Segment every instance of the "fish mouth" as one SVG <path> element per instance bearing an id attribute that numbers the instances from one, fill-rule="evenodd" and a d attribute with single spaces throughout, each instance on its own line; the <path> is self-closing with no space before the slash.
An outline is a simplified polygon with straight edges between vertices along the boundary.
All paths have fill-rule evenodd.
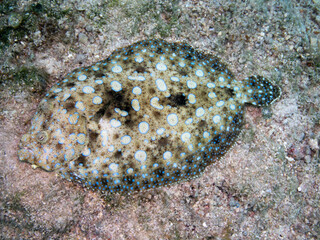
<path id="1" fill-rule="evenodd" d="M 32 150 L 27 148 L 23 148 L 19 150 L 18 151 L 18 156 L 20 161 L 23 161 L 33 163 L 34 161 L 34 154 Z"/>

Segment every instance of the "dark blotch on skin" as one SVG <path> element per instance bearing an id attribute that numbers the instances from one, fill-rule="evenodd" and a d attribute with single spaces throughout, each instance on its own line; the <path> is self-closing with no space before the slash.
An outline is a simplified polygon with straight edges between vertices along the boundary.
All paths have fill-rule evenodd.
<path id="1" fill-rule="evenodd" d="M 154 88 L 149 88 L 149 90 L 148 90 L 150 94 L 154 94 L 156 92 Z"/>
<path id="2" fill-rule="evenodd" d="M 137 67 L 135 71 L 138 73 L 142 73 L 146 72 L 145 67 L 141 66 Z"/>
<path id="3" fill-rule="evenodd" d="M 177 93 L 179 94 L 171 95 L 169 98 L 169 99 L 172 104 L 171 104 L 173 107 L 184 106 L 186 105 L 186 101 L 187 101 L 185 96 L 181 93 Z"/>
<path id="4" fill-rule="evenodd" d="M 158 142 L 159 146 L 163 147 L 168 145 L 169 141 L 168 138 L 161 138 L 161 140 L 160 138 Z"/>
<path id="5" fill-rule="evenodd" d="M 153 111 L 153 115 L 155 118 L 159 118 L 161 116 L 161 112 L 157 111 Z"/>
<path id="6" fill-rule="evenodd" d="M 102 106 L 96 113 L 92 119 L 93 121 L 98 122 L 104 115 L 110 104 L 110 102 L 108 102 Z"/>
<path id="7" fill-rule="evenodd" d="M 75 85 L 75 83 L 73 82 L 67 82 L 66 85 L 66 87 L 74 87 Z"/>
<path id="8" fill-rule="evenodd" d="M 124 123 L 124 124 L 130 128 L 134 127 L 135 125 L 135 121 L 134 121 L 131 119 L 126 119 Z"/>
<path id="9" fill-rule="evenodd" d="M 59 144 L 56 144 L 57 151 L 58 149 L 59 151 L 62 150 L 63 146 L 63 145 L 58 143 Z"/>
<path id="10" fill-rule="evenodd" d="M 99 136 L 99 134 L 93 131 L 90 131 L 89 129 L 89 141 L 91 144 L 97 141 L 97 139 Z"/>
<path id="11" fill-rule="evenodd" d="M 227 110 L 228 112 L 227 107 L 224 106 L 223 108 L 223 112 L 227 112 Z"/>
<path id="12" fill-rule="evenodd" d="M 187 76 L 188 75 L 186 71 L 185 70 L 181 70 L 177 72 L 182 76 Z"/>
<path id="13" fill-rule="evenodd" d="M 126 111 L 129 113 L 132 109 L 131 105 L 131 101 L 126 97 L 126 92 L 124 88 L 121 92 L 116 92 L 112 90 L 107 92 L 108 96 L 108 99 L 110 99 L 110 105 L 112 109 L 117 108 L 121 109 L 122 110 Z"/>
<path id="14" fill-rule="evenodd" d="M 230 97 L 234 97 L 235 94 L 233 89 L 229 88 L 227 90 L 226 88 L 226 92 Z"/>
<path id="15" fill-rule="evenodd" d="M 119 138 L 119 134 L 115 133 L 117 134 L 114 134 L 113 139 L 116 140 Z"/>
<path id="16" fill-rule="evenodd" d="M 105 76 L 105 74 L 101 72 L 94 72 L 95 76 L 98 78 L 106 77 Z"/>
<path id="17" fill-rule="evenodd" d="M 205 120 L 201 120 L 198 124 L 198 127 L 201 128 L 206 128 L 208 124 L 207 123 Z"/>
<path id="18" fill-rule="evenodd" d="M 154 163 L 152 164 L 157 163 L 157 158 L 153 156 L 151 160 L 151 162 Z"/>
<path id="19" fill-rule="evenodd" d="M 122 151 L 117 151 L 114 155 L 115 158 L 118 159 L 122 157 Z"/>
<path id="20" fill-rule="evenodd" d="M 72 99 L 69 100 L 71 101 L 67 101 L 64 105 L 64 108 L 67 110 L 72 110 L 75 106 L 74 100 Z"/>
<path id="21" fill-rule="evenodd" d="M 111 118 L 114 113 L 115 112 L 111 109 L 118 108 L 128 112 L 128 114 L 131 110 L 131 104 L 128 99 L 123 96 L 125 96 L 125 92 L 123 89 L 120 94 L 112 90 L 110 90 L 106 92 L 106 102 L 96 113 L 92 119 L 92 120 L 97 122 L 104 116 L 108 117 L 106 118 Z"/>
<path id="22" fill-rule="evenodd" d="M 86 166 L 87 161 L 85 156 L 81 155 L 80 154 L 80 158 L 79 156 L 74 162 L 75 162 L 75 165 L 78 165 L 83 164 L 81 165 Z"/>
<path id="23" fill-rule="evenodd" d="M 111 100 L 116 101 L 119 102 L 117 101 L 122 101 L 123 97 L 123 94 L 116 92 L 112 90 L 110 90 L 106 92 L 107 96 L 109 96 L 109 99 L 113 99 Z"/>

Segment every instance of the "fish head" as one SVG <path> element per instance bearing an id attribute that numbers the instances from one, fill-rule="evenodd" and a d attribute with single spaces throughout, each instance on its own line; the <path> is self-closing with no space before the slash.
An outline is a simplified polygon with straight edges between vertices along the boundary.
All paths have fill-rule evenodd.
<path id="1" fill-rule="evenodd" d="M 18 156 L 20 161 L 24 161 L 42 168 L 48 171 L 51 171 L 62 168 L 75 158 L 79 157 L 84 147 L 87 145 L 88 141 L 86 123 L 86 118 L 77 112 L 75 108 L 70 105 L 68 110 L 66 107 L 60 106 L 57 101 L 52 101 L 44 98 L 40 103 L 36 113 L 31 122 L 31 126 L 28 132 L 22 136 L 19 146 Z"/>

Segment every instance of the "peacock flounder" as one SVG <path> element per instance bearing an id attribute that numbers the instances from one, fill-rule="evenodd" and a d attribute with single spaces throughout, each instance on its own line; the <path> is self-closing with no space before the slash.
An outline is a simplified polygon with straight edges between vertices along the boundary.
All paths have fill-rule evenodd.
<path id="1" fill-rule="evenodd" d="M 261 76 L 252 76 L 241 81 L 235 80 L 231 72 L 215 57 L 196 50 L 184 43 L 169 43 L 163 40 L 144 40 L 113 52 L 106 60 L 98 62 L 89 67 L 77 69 L 51 88 L 39 105 L 32 122 L 29 132 L 22 137 L 18 153 L 19 159 L 38 166 L 46 170 L 59 172 L 66 179 L 81 183 L 88 188 L 104 192 L 129 192 L 162 186 L 199 176 L 207 166 L 215 162 L 225 154 L 235 141 L 241 130 L 243 123 L 244 108 L 246 104 L 265 106 L 271 104 L 280 94 L 280 89 Z"/>

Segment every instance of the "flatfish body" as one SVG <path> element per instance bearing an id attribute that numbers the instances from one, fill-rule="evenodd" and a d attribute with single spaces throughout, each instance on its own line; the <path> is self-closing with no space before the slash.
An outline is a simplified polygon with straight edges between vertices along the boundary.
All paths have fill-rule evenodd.
<path id="1" fill-rule="evenodd" d="M 106 59 L 88 67 L 76 69 L 52 87 L 41 102 L 33 118 L 29 132 L 22 137 L 18 153 L 19 159 L 40 167 L 45 170 L 58 172 L 66 179 L 81 183 L 88 188 L 102 192 L 127 192 L 158 187 L 200 176 L 207 166 L 219 160 L 230 148 L 239 134 L 243 125 L 244 108 L 246 104 L 265 106 L 270 104 L 280 96 L 280 89 L 261 76 L 252 76 L 243 80 L 236 80 L 231 72 L 216 57 L 196 50 L 184 43 L 170 43 L 163 40 L 145 40 L 115 51 Z"/>

